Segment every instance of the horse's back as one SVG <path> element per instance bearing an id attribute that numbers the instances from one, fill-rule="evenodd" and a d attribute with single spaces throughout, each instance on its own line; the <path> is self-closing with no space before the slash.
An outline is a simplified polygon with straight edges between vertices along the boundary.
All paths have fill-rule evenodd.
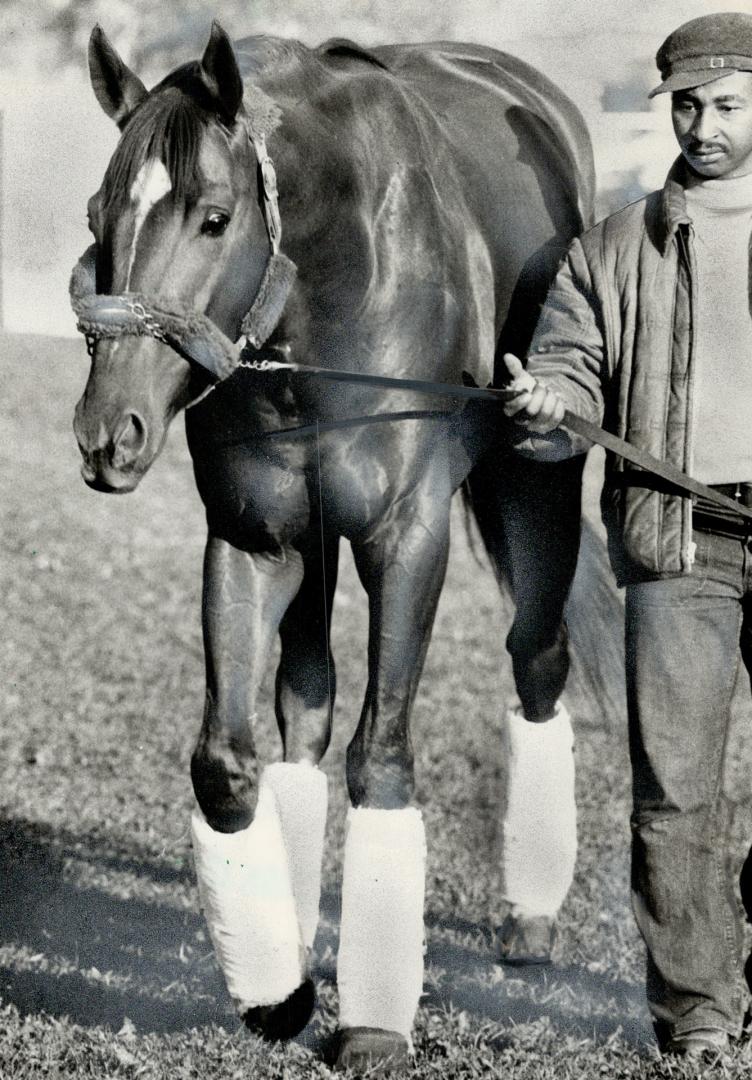
<path id="1" fill-rule="evenodd" d="M 594 182 L 591 145 L 583 118 L 569 98 L 544 74 L 513 55 L 485 46 L 452 42 L 439 42 L 422 44 L 381 46 L 371 51 L 397 78 L 412 86 L 437 117 L 451 142 L 467 154 L 482 173 L 527 164 L 565 182 L 580 212 L 578 226 L 589 224 Z"/>
<path id="2" fill-rule="evenodd" d="M 275 90 L 287 82 L 296 94 L 306 87 L 323 111 L 332 106 L 333 97 L 327 92 L 327 75 L 332 93 L 340 93 L 345 85 L 362 108 L 395 105 L 411 110 L 411 119 L 429 142 L 446 144 L 430 146 L 439 157 L 446 147 L 454 151 L 471 190 L 478 187 L 488 199 L 488 181 L 500 190 L 511 174 L 519 173 L 516 195 L 524 185 L 524 174 L 532 169 L 539 183 L 565 190 L 567 207 L 559 212 L 561 230 L 571 232 L 590 224 L 594 183 L 592 151 L 584 119 L 569 98 L 545 75 L 514 56 L 486 46 L 453 42 L 383 45 L 365 49 L 345 39 L 333 39 L 312 50 L 293 41 L 256 36 L 238 42 L 240 65 L 249 80 L 271 78 Z M 547 192 L 549 216 L 555 212 Z"/>
<path id="3" fill-rule="evenodd" d="M 404 157 L 405 128 L 440 199 L 465 216 L 464 235 L 477 231 L 487 246 L 495 279 L 497 332 L 505 319 L 515 286 L 530 262 L 537 277 L 549 278 L 569 242 L 591 223 L 594 180 L 592 149 L 585 124 L 577 108 L 553 82 L 525 62 L 490 47 L 452 42 L 387 45 L 367 49 L 339 40 L 323 44 L 310 55 L 319 71 L 330 74 L 333 95 L 357 102 L 362 123 L 373 123 L 377 148 L 388 162 L 390 140 L 403 141 L 396 154 Z M 332 98 L 319 86 L 317 99 L 325 110 Z"/>

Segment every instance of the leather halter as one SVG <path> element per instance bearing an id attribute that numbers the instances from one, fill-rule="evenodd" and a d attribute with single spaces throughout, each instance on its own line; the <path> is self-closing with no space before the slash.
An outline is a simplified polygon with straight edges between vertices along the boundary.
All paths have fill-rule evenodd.
<path id="1" fill-rule="evenodd" d="M 244 347 L 248 342 L 256 351 L 266 342 L 278 323 L 295 280 L 297 269 L 294 263 L 280 251 L 282 231 L 275 169 L 267 150 L 264 135 L 248 131 L 257 158 L 261 207 L 271 251 L 256 297 L 242 321 L 240 338 L 234 343 L 204 314 L 186 307 L 167 307 L 139 293 L 109 295 L 96 292 L 95 243 L 86 250 L 73 269 L 69 290 L 78 330 L 85 335 L 90 356 L 98 340 L 132 336 L 149 336 L 166 344 L 207 371 L 215 382 L 225 379 L 239 366 Z"/>

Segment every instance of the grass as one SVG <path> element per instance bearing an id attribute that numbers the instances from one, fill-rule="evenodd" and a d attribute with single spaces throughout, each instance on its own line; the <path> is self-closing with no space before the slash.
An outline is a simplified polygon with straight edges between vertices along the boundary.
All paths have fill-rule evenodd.
<path id="1" fill-rule="evenodd" d="M 158 463 L 137 492 L 123 500 L 88 492 L 80 479 L 70 417 L 86 375 L 85 351 L 78 341 L 0 336 L 0 482 L 3 492 L 0 575 L 4 605 L 0 681 L 0 1077 L 193 1078 L 303 1078 L 329 1075 L 337 1008 L 335 980 L 340 862 L 345 805 L 344 752 L 357 719 L 365 681 L 365 611 L 349 558 L 345 555 L 334 616 L 339 685 L 334 742 L 324 762 L 330 780 L 331 806 L 316 973 L 320 1004 L 302 1037 L 286 1047 L 269 1047 L 245 1032 L 232 1012 L 198 909 L 186 827 L 192 802 L 187 766 L 200 719 L 204 683 L 198 614 L 204 521 L 179 423 Z M 496 841 L 501 705 L 513 689 L 503 642 L 511 614 L 496 594 L 489 569 L 473 558 L 458 514 L 447 583 L 414 715 L 418 792 L 430 837 L 426 914 L 428 948 L 425 993 L 416 1024 L 414 1078 L 688 1077 L 687 1068 L 657 1059 L 642 987 L 643 955 L 628 908 L 628 766 L 620 665 L 620 609 L 597 540 L 587 545 L 571 608 L 576 657 L 568 695 L 578 728 L 577 757 L 581 847 L 576 879 L 562 914 L 559 960 L 551 969 L 505 970 L 494 958 L 492 930 L 499 916 Z M 740 841 L 750 830 L 748 707 L 740 695 L 726 784 Z M 273 720 L 271 668 L 261 700 L 259 742 L 267 761 L 281 752 Z M 706 1074 L 739 1078 L 750 1070 L 744 1051 Z"/>

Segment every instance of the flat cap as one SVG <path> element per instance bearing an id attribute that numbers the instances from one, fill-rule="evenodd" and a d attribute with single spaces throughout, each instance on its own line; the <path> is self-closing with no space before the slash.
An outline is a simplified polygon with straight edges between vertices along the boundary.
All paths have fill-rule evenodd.
<path id="1" fill-rule="evenodd" d="M 699 17 L 686 22 L 668 36 L 658 51 L 655 59 L 663 80 L 648 96 L 686 89 L 708 83 L 737 71 L 752 71 L 752 15 L 740 12 L 724 12 Z"/>

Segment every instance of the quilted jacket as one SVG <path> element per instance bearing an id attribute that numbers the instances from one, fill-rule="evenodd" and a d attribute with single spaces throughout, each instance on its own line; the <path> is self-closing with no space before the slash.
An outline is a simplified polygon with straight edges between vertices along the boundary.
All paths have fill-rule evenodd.
<path id="1" fill-rule="evenodd" d="M 672 169 L 663 188 L 613 214 L 580 237 L 571 246 L 546 299 L 531 346 L 527 369 L 560 393 L 569 408 L 637 446 L 691 474 L 693 438 L 693 351 L 692 314 L 695 307 L 696 278 L 692 227 L 686 211 L 681 158 Z M 691 501 L 655 477 L 609 453 L 601 506 L 608 534 L 610 558 L 619 583 L 690 573 L 693 560 Z M 560 429 L 547 437 L 529 436 L 518 448 L 534 456 L 559 458 L 585 451 L 588 445 Z"/>

